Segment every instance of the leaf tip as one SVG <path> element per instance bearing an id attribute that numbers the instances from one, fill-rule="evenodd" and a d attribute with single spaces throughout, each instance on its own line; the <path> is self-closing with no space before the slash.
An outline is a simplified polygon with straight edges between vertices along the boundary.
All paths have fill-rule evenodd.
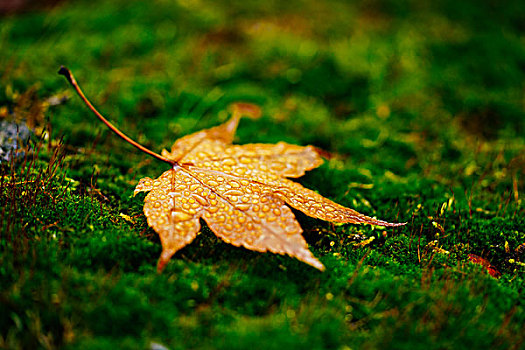
<path id="1" fill-rule="evenodd" d="M 325 270 L 325 266 L 315 257 L 313 255 L 309 250 L 307 256 L 297 256 L 298 259 L 322 272 Z"/>
<path id="2" fill-rule="evenodd" d="M 392 227 L 396 227 L 403 226 L 407 224 L 407 222 L 402 222 L 404 223 L 389 223 L 389 226 Z"/>
<path id="3" fill-rule="evenodd" d="M 157 273 L 161 274 L 167 264 L 168 263 L 175 252 L 176 251 L 166 250 L 164 249 L 162 252 L 157 264 Z"/>
<path id="4" fill-rule="evenodd" d="M 154 180 L 148 177 L 147 177 L 140 179 L 139 182 L 135 188 L 133 196 L 134 196 L 140 192 L 144 191 L 145 192 L 151 191 L 153 189 L 154 185 Z"/>
<path id="5" fill-rule="evenodd" d="M 245 102 L 236 102 L 232 104 L 231 103 L 230 108 L 231 110 L 234 115 L 238 115 L 241 117 L 245 116 L 250 118 L 253 119 L 257 119 L 262 115 L 262 111 L 260 107 L 254 104 Z"/>
<path id="6" fill-rule="evenodd" d="M 397 223 L 393 223 L 381 220 L 373 219 L 373 221 L 369 222 L 364 221 L 366 222 L 363 223 L 369 223 L 373 225 L 384 227 L 398 227 L 403 226 L 407 224 L 407 222 Z"/>

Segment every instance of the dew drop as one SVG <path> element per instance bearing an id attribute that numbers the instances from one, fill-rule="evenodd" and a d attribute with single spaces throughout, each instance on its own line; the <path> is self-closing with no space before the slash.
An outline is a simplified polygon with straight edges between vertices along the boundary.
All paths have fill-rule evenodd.
<path id="1" fill-rule="evenodd" d="M 232 190 L 234 189 L 230 190 L 224 193 L 225 195 L 230 196 L 242 196 L 244 193 L 243 192 L 238 190 Z"/>
<path id="2" fill-rule="evenodd" d="M 240 204 L 236 204 L 236 208 L 237 208 L 244 211 L 248 210 L 251 206 L 250 204 L 244 203 L 238 203 Z"/>
<path id="3" fill-rule="evenodd" d="M 174 220 L 177 221 L 184 221 L 188 220 L 192 218 L 192 215 L 182 211 L 172 211 L 171 215 Z"/>
<path id="4" fill-rule="evenodd" d="M 194 193 L 193 197 L 200 205 L 205 206 L 209 205 L 208 201 L 203 197 L 195 194 Z"/>

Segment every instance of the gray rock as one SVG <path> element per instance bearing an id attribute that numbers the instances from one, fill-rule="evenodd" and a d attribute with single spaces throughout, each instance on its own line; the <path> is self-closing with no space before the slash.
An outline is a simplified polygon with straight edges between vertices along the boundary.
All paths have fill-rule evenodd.
<path id="1" fill-rule="evenodd" d="M 0 123 L 0 163 L 11 160 L 11 156 L 19 157 L 24 156 L 24 152 L 19 150 L 22 146 L 26 144 L 29 138 L 32 133 L 25 123 L 19 123 L 12 121 L 2 120 Z"/>

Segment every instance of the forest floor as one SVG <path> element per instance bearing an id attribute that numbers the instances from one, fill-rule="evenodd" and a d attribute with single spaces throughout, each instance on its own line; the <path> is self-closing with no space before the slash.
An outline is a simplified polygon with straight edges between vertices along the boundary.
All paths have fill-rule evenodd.
<path id="1" fill-rule="evenodd" d="M 154 349 L 162 346 L 169 349 L 524 349 L 525 207 L 523 203 L 525 158 L 525 11 L 520 1 L 507 1 L 504 8 L 487 1 L 434 1 L 429 6 L 417 1 L 361 0 L 348 4 L 342 1 L 115 1 L 49 1 L 49 6 L 24 8 L 0 18 L 0 148 L 0 349 Z M 274 143 L 281 141 L 324 149 L 326 162 L 297 181 L 341 204 L 376 218 L 408 225 L 396 228 L 331 224 L 294 211 L 313 254 L 327 267 L 323 273 L 293 258 L 234 247 L 215 237 L 205 224 L 196 240 L 176 254 L 161 275 L 155 269 L 161 246 L 157 234 L 148 226 L 142 211 L 144 195 L 132 196 L 140 177 L 158 177 L 167 167 L 117 138 L 87 110 L 57 70 L 62 64 L 69 67 L 98 109 L 128 135 L 158 153 L 182 136 L 226 121 L 230 103 L 243 100 L 259 105 L 264 113 L 259 120 L 242 120 L 234 143 Z M 18 158 L 8 151 L 18 144 Z"/>

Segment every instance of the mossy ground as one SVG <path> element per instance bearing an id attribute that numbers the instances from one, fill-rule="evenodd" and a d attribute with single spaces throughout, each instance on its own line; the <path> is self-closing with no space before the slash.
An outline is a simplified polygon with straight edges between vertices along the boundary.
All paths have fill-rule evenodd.
<path id="1" fill-rule="evenodd" d="M 380 349 L 524 348 L 524 249 L 518 248 L 525 242 L 524 169 L 525 14 L 522 2 L 435 1 L 429 6 L 417 1 L 364 0 L 351 3 L 332 1 L 106 1 L 59 2 L 54 8 L 35 8 L 0 19 L 0 112 L 4 118 L 15 116 L 49 136 L 33 138 L 28 147 L 40 149 L 15 162 L 1 164 L 0 348 L 147 349 L 153 341 L 172 349 L 195 348 L 240 349 Z M 324 274 L 289 257 L 256 253 L 222 243 L 205 227 L 194 242 L 175 255 L 162 275 L 154 270 L 161 245 L 142 214 L 143 195 L 132 198 L 133 187 L 142 176 L 157 177 L 166 167 L 116 138 L 89 113 L 56 70 L 61 64 L 69 67 L 98 108 L 131 137 L 158 152 L 182 135 L 225 121 L 229 102 L 242 100 L 259 104 L 264 114 L 260 120 L 242 120 L 236 143 L 284 141 L 320 147 L 331 155 L 324 165 L 298 180 L 335 201 L 381 219 L 408 222 L 405 227 L 393 229 L 350 225 L 336 226 L 296 213 L 313 252 L 326 266 Z M 480 266 L 468 262 L 469 253 L 486 258 L 502 275 L 494 279 Z"/>

